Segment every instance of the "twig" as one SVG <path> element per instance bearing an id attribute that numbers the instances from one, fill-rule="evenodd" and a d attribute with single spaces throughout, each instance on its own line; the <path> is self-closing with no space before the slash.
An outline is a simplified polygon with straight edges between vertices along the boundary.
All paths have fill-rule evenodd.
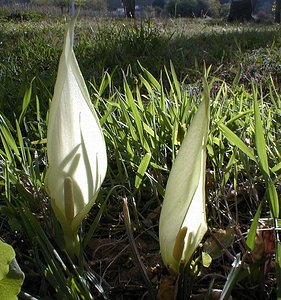
<path id="1" fill-rule="evenodd" d="M 125 224 L 126 230 L 131 248 L 132 248 L 132 252 L 134 257 L 135 262 L 139 268 L 142 276 L 147 286 L 149 292 L 153 300 L 154 298 L 155 300 L 155 293 L 153 287 L 149 278 L 147 274 L 146 269 L 142 261 L 138 250 L 132 233 L 130 216 L 128 206 L 128 202 L 126 197 L 122 197 L 123 203 L 123 211 Z"/>

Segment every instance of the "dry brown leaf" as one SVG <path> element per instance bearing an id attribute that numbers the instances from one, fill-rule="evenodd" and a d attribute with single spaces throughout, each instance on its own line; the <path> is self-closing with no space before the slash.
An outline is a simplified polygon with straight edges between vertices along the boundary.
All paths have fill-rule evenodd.
<path id="1" fill-rule="evenodd" d="M 224 249 L 226 249 L 232 245 L 234 241 L 235 233 L 234 229 L 233 227 L 229 227 L 225 229 L 219 229 L 209 237 L 208 237 L 203 246 L 203 251 L 209 254 L 212 258 L 212 259 L 216 259 L 220 257 L 222 253 L 220 252 Z"/>

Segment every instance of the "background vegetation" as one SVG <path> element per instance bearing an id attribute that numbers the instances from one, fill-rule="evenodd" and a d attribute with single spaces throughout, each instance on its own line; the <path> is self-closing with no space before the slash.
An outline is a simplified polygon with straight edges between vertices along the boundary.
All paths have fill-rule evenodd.
<path id="1" fill-rule="evenodd" d="M 27 300 L 30 296 L 43 299 L 88 299 L 92 297 L 114 299 L 151 299 L 157 292 L 165 294 L 174 287 L 174 279 L 163 265 L 159 254 L 158 235 L 158 220 L 168 174 L 180 144 L 201 98 L 201 83 L 204 67 L 212 65 L 209 80 L 213 82 L 211 90 L 211 129 L 208 142 L 207 191 L 208 224 L 210 229 L 203 244 L 194 257 L 196 265 L 186 274 L 190 289 L 184 291 L 195 299 L 204 299 L 207 290 L 211 300 L 212 289 L 224 290 L 233 261 L 243 255 L 242 267 L 230 290 L 234 299 L 272 299 L 276 297 L 276 282 L 272 224 L 265 192 L 266 182 L 260 167 L 257 150 L 254 102 L 258 102 L 263 122 L 266 150 L 270 175 L 280 197 L 280 176 L 281 164 L 280 126 L 281 122 L 280 77 L 281 67 L 279 26 L 268 24 L 227 24 L 222 20 L 210 19 L 144 19 L 130 20 L 82 16 L 79 20 L 76 29 L 75 52 L 94 104 L 100 117 L 108 148 L 109 170 L 97 203 L 81 229 L 85 258 L 83 266 L 77 267 L 61 249 L 60 229 L 53 215 L 44 187 L 44 177 L 47 164 L 46 153 L 46 121 L 62 47 L 65 19 L 59 15 L 51 18 L 46 11 L 31 11 L 19 10 L 20 18 L 14 18 L 11 11 L 6 7 L 1 10 L 0 37 L 0 136 L 1 140 L 0 159 L 0 209 L 1 219 L 0 236 L 15 248 L 18 262 L 26 276 L 20 297 Z M 248 232 L 257 211 L 266 219 L 260 221 L 257 236 L 250 248 L 246 242 Z M 126 219 L 123 214 L 124 198 L 128 199 L 133 240 L 126 233 Z M 203 260 L 202 252 L 212 256 L 212 264 L 207 267 Z"/>

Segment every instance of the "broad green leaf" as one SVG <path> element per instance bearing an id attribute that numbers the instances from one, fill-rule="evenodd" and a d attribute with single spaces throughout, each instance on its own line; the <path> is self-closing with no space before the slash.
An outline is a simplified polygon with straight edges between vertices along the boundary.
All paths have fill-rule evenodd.
<path id="1" fill-rule="evenodd" d="M 20 269 L 16 261 L 15 257 L 15 253 L 12 247 L 4 242 L 0 241 L 0 254 L 1 252 L 0 261 L 0 299 L 11 300 L 16 300 L 21 288 L 24 278 L 24 273 Z"/>

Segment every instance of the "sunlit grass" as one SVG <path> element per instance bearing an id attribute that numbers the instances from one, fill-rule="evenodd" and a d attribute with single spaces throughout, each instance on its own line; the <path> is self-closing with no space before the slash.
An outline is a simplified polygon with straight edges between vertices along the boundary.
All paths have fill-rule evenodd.
<path id="1" fill-rule="evenodd" d="M 81 18 L 77 24 L 75 50 L 79 64 L 87 82 L 91 81 L 100 84 L 102 75 L 105 70 L 114 75 L 115 85 L 121 86 L 123 77 L 121 69 L 126 70 L 130 64 L 132 71 L 132 76 L 127 80 L 132 82 L 140 71 L 138 61 L 155 76 L 172 61 L 177 71 L 181 82 L 184 78 L 186 82 L 193 83 L 200 78 L 204 62 L 207 66 L 213 64 L 213 71 L 223 63 L 224 67 L 215 75 L 222 76 L 228 81 L 233 79 L 239 70 L 239 62 L 243 62 L 242 76 L 245 81 L 249 81 L 253 71 L 257 79 L 262 80 L 264 76 L 263 70 L 267 62 L 261 63 L 262 54 L 251 53 L 251 50 L 263 47 L 269 52 L 271 65 L 267 67 L 267 71 L 278 75 L 280 60 L 278 53 L 280 36 L 279 29 L 276 25 L 261 25 L 257 24 L 241 25 L 226 24 L 222 21 L 216 22 L 210 22 L 206 20 L 166 19 L 130 20 L 103 18 Z M 56 17 L 55 19 L 44 19 L 39 21 L 11 22 L 1 22 L 0 27 L 0 54 L 2 58 L 0 64 L 0 109 L 10 113 L 19 110 L 20 102 L 30 82 L 34 78 L 34 91 L 41 99 L 47 99 L 53 88 L 56 68 L 62 45 L 62 37 L 65 19 Z M 44 100 L 40 107 L 46 112 L 48 102 Z"/>

